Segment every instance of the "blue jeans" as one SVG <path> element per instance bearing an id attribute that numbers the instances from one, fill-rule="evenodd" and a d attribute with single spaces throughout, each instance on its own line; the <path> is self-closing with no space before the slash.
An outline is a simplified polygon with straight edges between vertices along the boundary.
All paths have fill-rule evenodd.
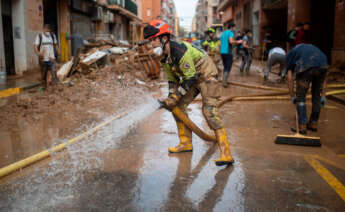
<path id="1" fill-rule="evenodd" d="M 46 84 L 47 82 L 47 75 L 48 71 L 50 71 L 52 75 L 53 83 L 56 83 L 58 80 L 56 71 L 54 67 L 54 62 L 48 61 L 40 61 L 41 70 L 41 74 L 43 82 Z"/>

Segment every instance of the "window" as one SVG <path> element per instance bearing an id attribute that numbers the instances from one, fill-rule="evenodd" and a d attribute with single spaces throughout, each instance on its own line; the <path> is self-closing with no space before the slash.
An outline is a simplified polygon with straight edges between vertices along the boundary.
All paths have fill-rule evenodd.
<path id="1" fill-rule="evenodd" d="M 213 7 L 212 10 L 213 8 L 213 16 L 216 16 L 217 12 L 217 7 Z"/>
<path id="2" fill-rule="evenodd" d="M 150 16 L 151 14 L 150 8 L 147 8 L 147 16 Z"/>

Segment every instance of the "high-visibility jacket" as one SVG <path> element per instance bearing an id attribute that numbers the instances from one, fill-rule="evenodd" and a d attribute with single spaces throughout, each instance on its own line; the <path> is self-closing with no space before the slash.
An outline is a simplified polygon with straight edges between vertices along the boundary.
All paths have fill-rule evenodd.
<path id="1" fill-rule="evenodd" d="M 180 84 L 184 81 L 193 78 L 197 78 L 197 71 L 195 66 L 199 61 L 203 59 L 206 53 L 187 42 L 183 42 L 179 43 L 175 41 L 170 41 L 170 53 L 166 58 L 162 60 L 163 71 L 166 73 L 169 82 L 174 83 Z"/>
<path id="2" fill-rule="evenodd" d="M 215 53 L 219 51 L 220 41 L 221 40 L 216 39 L 218 40 L 205 40 L 202 44 L 203 48 L 207 51 L 209 51 L 213 53 Z"/>

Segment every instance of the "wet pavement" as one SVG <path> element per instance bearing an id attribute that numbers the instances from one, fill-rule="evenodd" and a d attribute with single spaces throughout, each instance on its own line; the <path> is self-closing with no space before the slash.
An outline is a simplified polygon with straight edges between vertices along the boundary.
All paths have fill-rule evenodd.
<path id="1" fill-rule="evenodd" d="M 40 76 L 37 70 L 33 70 L 35 71 L 30 71 L 30 73 L 24 73 L 24 75 L 17 77 L 19 76 L 9 76 L 6 82 L 4 83 L 0 83 L 0 91 L 3 90 L 5 90 L 11 88 L 17 88 L 28 89 L 37 86 L 41 85 L 40 78 Z"/>
<path id="2" fill-rule="evenodd" d="M 279 145 L 273 144 L 277 134 L 291 134 L 289 128 L 294 122 L 294 108 L 290 101 L 233 102 L 225 104 L 219 111 L 223 119 L 228 135 L 232 154 L 235 160 L 234 166 L 218 167 L 213 163 L 220 153 L 216 144 L 205 142 L 193 134 L 193 153 L 169 154 L 167 148 L 178 143 L 175 122 L 169 111 L 156 110 L 158 106 L 154 98 L 147 98 L 146 102 L 131 109 L 129 114 L 78 143 L 68 147 L 66 151 L 54 154 L 51 159 L 45 160 L 0 180 L 0 211 L 345 211 L 345 205 L 345 139 L 345 106 L 331 101 L 321 113 L 319 132 L 310 135 L 321 136 L 322 148 Z M 190 118 L 203 129 L 209 130 L 203 118 L 199 103 L 194 103 L 189 108 Z M 262 84 L 262 79 L 257 72 L 249 76 L 241 76 L 235 67 L 230 79 L 243 82 Z M 223 91 L 223 95 L 246 95 L 264 92 L 251 89 L 232 86 Z M 161 93 L 167 92 L 165 87 Z M 161 95 L 155 92 L 154 96 Z"/>

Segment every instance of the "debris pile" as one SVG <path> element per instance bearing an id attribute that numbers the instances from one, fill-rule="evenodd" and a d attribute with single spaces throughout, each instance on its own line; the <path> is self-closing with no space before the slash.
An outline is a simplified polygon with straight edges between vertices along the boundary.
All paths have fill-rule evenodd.
<path id="1" fill-rule="evenodd" d="M 86 74 L 96 71 L 105 67 L 127 63 L 125 64 L 135 65 L 139 64 L 139 71 L 143 68 L 144 73 L 146 73 L 146 78 L 153 79 L 158 79 L 160 75 L 159 61 L 153 58 L 151 54 L 147 53 L 149 48 L 147 42 L 142 42 L 137 45 L 133 46 L 124 41 L 117 41 L 111 40 L 99 39 L 97 40 L 90 40 L 89 42 L 80 54 L 76 64 L 73 67 L 73 59 L 64 64 L 58 69 L 57 74 L 60 81 L 64 81 L 69 76 L 75 72 Z M 136 72 L 138 69 L 134 69 Z"/>

